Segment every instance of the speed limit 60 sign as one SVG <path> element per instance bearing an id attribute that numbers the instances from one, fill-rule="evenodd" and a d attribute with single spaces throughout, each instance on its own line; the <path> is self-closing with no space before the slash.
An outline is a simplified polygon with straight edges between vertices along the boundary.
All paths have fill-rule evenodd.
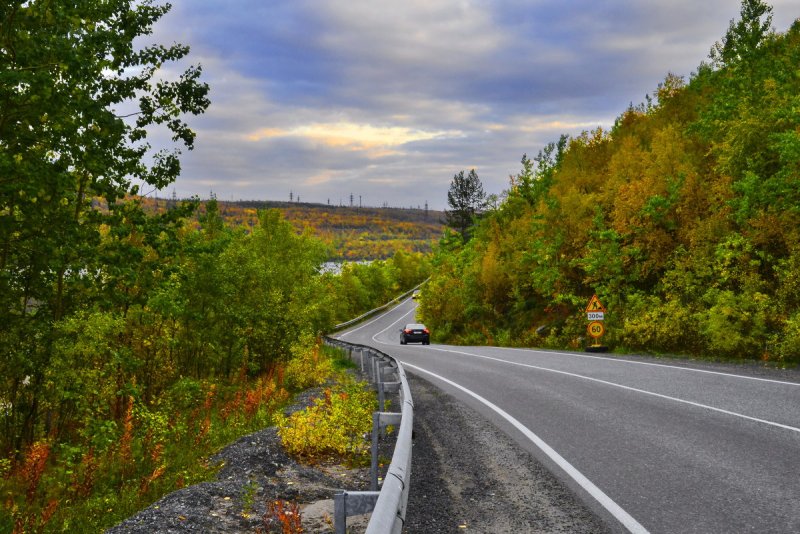
<path id="1" fill-rule="evenodd" d="M 604 327 L 602 322 L 596 321 L 592 321 L 594 322 L 589 323 L 587 327 L 587 331 L 590 336 L 594 338 L 599 338 L 603 336 L 604 332 Z"/>

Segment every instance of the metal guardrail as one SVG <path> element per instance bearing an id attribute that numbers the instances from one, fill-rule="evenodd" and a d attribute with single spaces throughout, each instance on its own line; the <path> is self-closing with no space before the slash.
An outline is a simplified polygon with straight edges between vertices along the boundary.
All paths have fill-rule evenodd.
<path id="1" fill-rule="evenodd" d="M 351 516 L 372 513 L 366 532 L 370 534 L 400 534 L 404 523 L 410 485 L 413 420 L 413 402 L 402 364 L 390 356 L 372 347 L 347 342 L 325 336 L 325 343 L 346 351 L 351 360 L 357 361 L 377 388 L 379 396 L 379 411 L 373 413 L 371 480 L 371 492 L 343 491 L 334 495 L 334 525 L 336 534 L 346 534 L 346 518 Z M 379 492 L 378 490 L 378 439 L 381 431 L 388 425 L 396 425 L 400 423 L 392 459 Z M 400 413 L 384 412 L 386 392 L 400 392 Z M 387 376 L 395 375 L 396 380 L 386 381 Z"/>

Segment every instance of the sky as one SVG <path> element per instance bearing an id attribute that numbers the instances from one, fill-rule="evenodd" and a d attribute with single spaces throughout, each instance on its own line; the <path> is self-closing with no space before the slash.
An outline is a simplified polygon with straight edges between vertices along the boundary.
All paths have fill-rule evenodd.
<path id="1" fill-rule="evenodd" d="M 208 198 L 212 193 L 220 200 L 287 200 L 348 205 L 378 206 L 447 208 L 447 188 L 456 172 L 475 169 L 487 193 L 501 194 L 508 187 L 510 175 L 520 172 L 523 153 L 533 157 L 549 142 L 599 127 L 608 128 L 628 106 L 642 104 L 669 72 L 689 78 L 740 12 L 739 0 L 309 0 L 171 0 L 172 8 L 142 43 L 186 44 L 192 48 L 186 61 L 163 68 L 165 77 L 173 76 L 189 64 L 201 64 L 212 104 L 204 115 L 186 119 L 197 134 L 194 151 L 182 153 L 182 174 L 173 185 L 155 195 Z M 773 0 L 773 27 L 783 33 L 800 14 L 800 0 Z M 170 144 L 156 132 L 152 144 Z"/>

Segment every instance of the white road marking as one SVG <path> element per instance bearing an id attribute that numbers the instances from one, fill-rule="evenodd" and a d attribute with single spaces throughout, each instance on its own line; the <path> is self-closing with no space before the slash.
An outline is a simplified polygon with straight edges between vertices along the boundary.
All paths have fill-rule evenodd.
<path id="1" fill-rule="evenodd" d="M 666 364 L 649 362 L 644 362 L 591 355 L 570 352 L 550 351 L 534 349 L 516 348 L 501 347 L 505 350 L 537 353 L 580 358 L 587 358 L 604 360 L 616 363 L 642 365 L 667 368 L 690 372 L 702 373 L 716 375 L 741 379 L 766 382 L 792 386 L 800 387 L 800 383 L 794 382 L 741 375 L 731 373 L 692 368 Z"/>
<path id="2" fill-rule="evenodd" d="M 338 336 L 339 338 L 347 336 L 364 328 L 371 325 L 379 320 L 383 319 L 390 313 L 397 308 L 393 308 L 385 313 L 380 315 L 374 319 L 355 328 L 347 331 Z M 409 312 L 404 315 L 392 324 L 395 324 L 401 319 L 409 314 L 415 310 L 413 307 Z M 378 333 L 379 334 L 389 329 L 388 328 Z M 378 341 L 375 340 L 373 335 L 373 340 Z M 391 328 L 391 324 L 389 328 Z"/>
<path id="3" fill-rule="evenodd" d="M 544 367 L 461 351 L 441 348 L 433 346 L 427 349 L 465 355 L 488 360 L 569 376 L 651 396 L 708 410 L 800 433 L 800 428 L 727 410 L 696 402 L 625 385 L 588 376 Z M 734 374 L 702 370 L 644 362 L 636 362 L 625 360 L 563 352 L 528 350 L 530 352 L 564 355 L 577 357 L 601 359 L 606 361 L 632 363 L 685 370 L 745 379 L 750 379 L 779 384 L 797 386 L 797 383 L 743 376 Z M 375 338 L 385 332 L 416 310 L 416 306 L 371 338 L 378 344 L 391 345 Z M 511 349 L 514 350 L 525 351 L 525 349 Z"/>
<path id="4" fill-rule="evenodd" d="M 645 528 L 584 475 L 545 442 L 523 424 L 501 408 L 474 392 L 450 380 L 432 372 L 403 361 L 403 366 L 434 377 L 464 392 L 485 405 L 511 424 L 541 450 L 596 500 L 623 525 L 632 533 L 641 534 L 649 533 Z"/>
<path id="5" fill-rule="evenodd" d="M 461 351 L 432 347 L 429 350 L 433 350 L 469 356 L 508 364 L 533 369 L 574 377 L 622 389 L 681 403 L 740 418 L 773 426 L 800 433 L 800 428 L 746 415 L 739 413 L 675 397 L 633 387 L 588 376 L 529 364 L 522 363 Z"/>
<path id="6" fill-rule="evenodd" d="M 391 345 L 390 343 L 382 342 L 375 338 L 380 335 L 392 328 L 399 323 L 405 318 L 416 310 L 416 307 L 414 307 L 405 314 L 400 317 L 388 326 L 388 327 L 372 336 L 372 340 L 377 343 L 387 345 Z"/>

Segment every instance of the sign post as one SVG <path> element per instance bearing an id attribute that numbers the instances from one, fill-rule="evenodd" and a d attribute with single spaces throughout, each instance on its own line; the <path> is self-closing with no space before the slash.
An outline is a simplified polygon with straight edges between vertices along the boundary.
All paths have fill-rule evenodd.
<path id="1" fill-rule="evenodd" d="M 606 309 L 602 304 L 596 294 L 592 296 L 586 308 L 587 318 L 589 322 L 587 329 L 587 333 L 593 339 L 593 343 L 585 349 L 588 352 L 605 352 L 609 349 L 598 341 L 605 333 L 605 327 L 603 322 L 605 318 Z"/>

